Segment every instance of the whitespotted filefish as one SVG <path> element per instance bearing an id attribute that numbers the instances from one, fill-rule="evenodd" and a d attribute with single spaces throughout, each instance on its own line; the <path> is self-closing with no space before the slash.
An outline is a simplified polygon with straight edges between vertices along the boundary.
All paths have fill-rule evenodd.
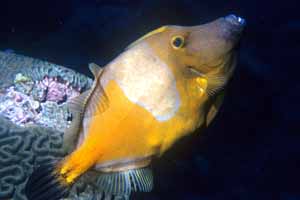
<path id="1" fill-rule="evenodd" d="M 215 116 L 222 102 L 224 94 L 224 88 L 232 75 L 236 64 L 236 46 L 246 21 L 234 15 L 230 15 L 203 25 L 187 27 L 183 26 L 167 25 L 150 32 L 130 45 L 125 51 L 105 66 L 101 68 L 94 64 L 90 64 L 90 68 L 94 76 L 94 83 L 92 88 L 71 101 L 69 106 L 73 115 L 73 122 L 69 130 L 65 134 L 65 148 L 68 152 L 67 156 L 57 163 L 41 165 L 30 177 L 26 187 L 26 194 L 29 200 L 43 200 L 48 199 L 55 200 L 67 195 L 70 187 L 80 176 L 90 170 L 100 171 L 99 182 L 105 192 L 117 195 L 129 194 L 133 191 L 151 191 L 153 184 L 153 176 L 149 166 L 153 158 L 158 157 L 172 147 L 175 142 L 192 133 L 199 127 L 206 127 Z"/>

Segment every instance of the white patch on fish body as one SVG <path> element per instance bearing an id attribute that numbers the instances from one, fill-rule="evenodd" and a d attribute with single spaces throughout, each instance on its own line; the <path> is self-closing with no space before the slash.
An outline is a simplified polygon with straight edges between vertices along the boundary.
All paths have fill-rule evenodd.
<path id="1" fill-rule="evenodd" d="M 176 87 L 176 80 L 171 70 L 152 50 L 147 43 L 143 42 L 126 51 L 106 66 L 106 70 L 101 79 L 101 84 L 105 87 L 110 80 L 115 80 L 130 101 L 144 108 L 148 111 L 159 121 L 166 121 L 173 117 L 180 105 L 180 98 L 179 93 Z"/>

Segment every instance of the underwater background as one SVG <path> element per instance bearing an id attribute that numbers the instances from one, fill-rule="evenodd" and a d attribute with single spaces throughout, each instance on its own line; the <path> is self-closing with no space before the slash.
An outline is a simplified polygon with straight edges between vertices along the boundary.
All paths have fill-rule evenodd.
<path id="1" fill-rule="evenodd" d="M 160 160 L 154 163 L 154 190 L 149 193 L 132 194 L 132 199 L 154 200 L 158 199 L 217 200 L 252 199 L 273 200 L 300 200 L 300 190 L 299 186 L 300 174 L 300 86 L 299 78 L 300 66 L 299 60 L 300 44 L 300 18 L 297 1 L 269 1 L 249 0 L 231 1 L 209 0 L 176 0 L 170 1 L 148 0 L 51 0 L 35 1 L 31 0 L 23 1 L 12 0 L 0 3 L 0 51 L 12 52 L 55 63 L 92 77 L 88 69 L 88 63 L 94 62 L 102 66 L 121 53 L 128 44 L 149 31 L 166 24 L 191 25 L 198 25 L 232 13 L 244 17 L 247 21 L 247 25 L 241 38 L 237 68 L 234 75 L 227 88 L 227 94 L 221 110 L 209 128 L 200 135 L 194 135 L 181 141 Z M 6 71 L 0 71 L 1 80 Z"/>

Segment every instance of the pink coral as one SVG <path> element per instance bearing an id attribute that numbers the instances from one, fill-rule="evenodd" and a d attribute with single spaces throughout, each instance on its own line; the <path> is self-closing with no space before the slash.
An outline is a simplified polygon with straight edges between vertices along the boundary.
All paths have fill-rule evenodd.
<path id="1" fill-rule="evenodd" d="M 21 102 L 23 99 L 22 95 L 21 95 L 17 93 L 16 92 L 15 99 L 16 102 Z"/>
<path id="2" fill-rule="evenodd" d="M 64 103 L 70 99 L 80 95 L 80 88 L 74 87 L 68 82 L 56 77 L 53 78 L 46 76 L 40 81 L 22 83 L 24 87 L 32 83 L 32 89 L 27 94 L 23 88 L 18 83 L 0 91 L 0 114 L 9 119 L 13 122 L 19 125 L 36 124 L 41 124 L 61 130 L 61 128 L 66 128 L 68 120 L 70 122 L 69 113 L 65 108 Z"/>
<path id="3" fill-rule="evenodd" d="M 39 82 L 38 86 L 47 91 L 46 94 L 46 101 L 61 102 L 65 101 L 70 98 L 72 98 L 79 95 L 80 94 L 79 90 L 76 89 L 71 86 L 66 82 L 60 81 L 57 77 L 53 77 L 55 78 L 45 76 L 43 80 Z"/>

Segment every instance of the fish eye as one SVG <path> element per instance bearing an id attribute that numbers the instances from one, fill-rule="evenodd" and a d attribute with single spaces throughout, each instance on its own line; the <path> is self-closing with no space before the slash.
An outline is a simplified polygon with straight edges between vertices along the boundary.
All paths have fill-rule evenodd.
<path id="1" fill-rule="evenodd" d="M 182 36 L 174 36 L 173 38 L 172 36 L 171 44 L 174 49 L 178 49 L 183 47 L 184 45 L 184 37 Z"/>

